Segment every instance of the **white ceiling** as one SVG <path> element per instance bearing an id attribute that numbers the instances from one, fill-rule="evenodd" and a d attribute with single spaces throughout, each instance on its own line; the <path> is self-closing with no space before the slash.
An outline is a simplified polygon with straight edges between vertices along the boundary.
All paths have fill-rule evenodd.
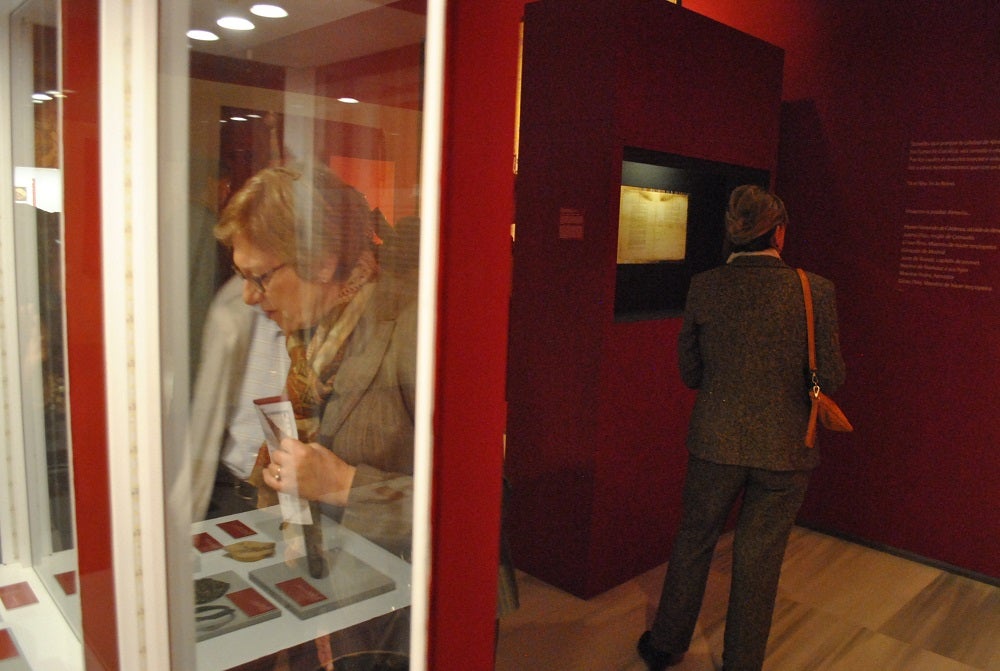
<path id="1" fill-rule="evenodd" d="M 333 64 L 420 43 L 424 40 L 426 16 L 420 11 L 419 3 L 384 0 L 266 0 L 284 7 L 289 13 L 289 17 L 278 19 L 261 18 L 250 14 L 249 7 L 259 0 L 192 0 L 192 19 L 190 27 L 216 32 L 222 38 L 215 42 L 189 41 L 192 49 L 207 53 L 249 60 L 287 67 L 304 68 Z M 251 20 L 257 27 L 250 31 L 235 31 L 219 28 L 214 21 L 224 14 L 238 15 Z M 417 5 L 417 11 L 400 8 Z"/>

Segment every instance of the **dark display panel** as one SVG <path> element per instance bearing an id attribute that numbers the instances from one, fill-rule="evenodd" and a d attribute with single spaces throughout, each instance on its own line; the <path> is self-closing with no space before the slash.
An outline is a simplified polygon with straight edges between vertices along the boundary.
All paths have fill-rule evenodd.
<path id="1" fill-rule="evenodd" d="M 755 184 L 768 188 L 770 175 L 767 170 L 729 164 L 626 146 L 623 151 L 621 186 L 641 189 L 646 192 L 676 195 L 687 201 L 684 208 L 674 208 L 669 216 L 684 219 L 672 221 L 666 226 L 658 225 L 658 230 L 684 230 L 684 244 L 650 245 L 652 249 L 683 249 L 683 254 L 661 254 L 659 259 L 654 252 L 644 259 L 642 254 L 624 251 L 624 237 L 620 237 L 618 260 L 630 256 L 630 262 L 617 264 L 615 302 L 615 319 L 621 321 L 676 317 L 682 313 L 691 276 L 722 263 L 726 255 L 724 217 L 729 195 L 734 188 L 742 184 Z M 629 225 L 635 227 L 635 217 L 623 210 L 622 215 L 629 219 Z M 657 234 L 651 230 L 649 236 L 641 236 L 644 242 Z"/>

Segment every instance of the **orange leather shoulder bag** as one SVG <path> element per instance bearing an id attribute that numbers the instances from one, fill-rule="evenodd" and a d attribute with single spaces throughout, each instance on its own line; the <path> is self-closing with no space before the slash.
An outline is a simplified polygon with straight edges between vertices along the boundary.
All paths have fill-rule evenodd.
<path id="1" fill-rule="evenodd" d="M 810 386 L 809 393 L 811 404 L 811 410 L 805 438 L 805 445 L 810 448 L 815 446 L 817 421 L 826 428 L 833 431 L 848 432 L 853 431 L 853 427 L 838 405 L 829 397 L 822 393 L 818 379 L 815 349 L 815 330 L 813 304 L 811 290 L 807 274 L 800 267 L 797 271 L 801 282 L 804 297 L 807 325 L 810 378 Z"/>

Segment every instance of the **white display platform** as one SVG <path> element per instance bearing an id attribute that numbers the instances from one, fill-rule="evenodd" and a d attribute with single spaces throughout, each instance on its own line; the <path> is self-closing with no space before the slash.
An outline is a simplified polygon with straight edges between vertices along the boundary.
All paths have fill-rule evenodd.
<path id="1" fill-rule="evenodd" d="M 195 579 L 233 572 L 257 590 L 261 596 L 280 611 L 280 615 L 213 636 L 196 644 L 197 666 L 198 671 L 219 671 L 363 622 L 384 614 L 410 606 L 411 565 L 354 532 L 343 527 L 327 517 L 323 517 L 324 547 L 328 550 L 340 549 L 391 580 L 395 585 L 390 590 L 362 600 L 324 611 L 304 619 L 251 579 L 250 572 L 267 573 L 274 566 L 296 563 L 305 553 L 293 540 L 290 544 L 283 537 L 279 507 L 275 506 L 242 514 L 208 520 L 192 525 L 192 544 L 198 538 L 204 542 L 206 533 L 219 544 L 218 548 L 203 552 L 195 549 Z M 227 556 L 223 547 L 243 540 L 276 542 L 274 556 L 253 562 L 242 562 Z M 238 520 L 255 532 L 251 535 L 231 535 L 221 526 Z M 366 567 L 362 579 L 368 579 L 371 572 Z M 210 603 L 223 603 L 224 597 Z"/>
<path id="2" fill-rule="evenodd" d="M 5 630 L 19 652 L 20 656 L 0 661 L 0 671 L 20 671 L 25 668 L 29 669 L 51 671 L 83 671 L 84 664 L 81 644 L 41 580 L 33 569 L 11 564 L 0 566 L 0 587 L 17 589 L 29 597 L 27 602 L 8 608 L 0 601 L 0 630 Z"/>

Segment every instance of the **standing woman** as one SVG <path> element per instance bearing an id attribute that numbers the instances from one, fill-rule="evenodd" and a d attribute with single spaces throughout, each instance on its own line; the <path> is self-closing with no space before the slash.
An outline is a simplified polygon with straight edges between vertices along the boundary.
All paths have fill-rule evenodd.
<path id="1" fill-rule="evenodd" d="M 755 185 L 743 185 L 732 191 L 726 216 L 726 233 L 732 252 L 725 265 L 696 275 L 691 282 L 678 344 L 680 371 L 684 384 L 698 391 L 687 438 L 689 457 L 684 490 L 682 518 L 671 555 L 655 620 L 638 641 L 638 651 L 651 671 L 678 664 L 690 645 L 705 589 L 714 549 L 734 504 L 743 495 L 733 546 L 732 582 L 726 619 L 723 659 L 725 671 L 759 671 L 763 664 L 780 572 L 788 537 L 804 498 L 811 470 L 819 464 L 819 452 L 804 443 L 809 415 L 807 329 L 801 284 L 795 271 L 780 259 L 788 220 L 784 205 L 778 197 Z M 840 352 L 834 286 L 830 281 L 810 273 L 815 312 L 817 361 L 821 388 L 832 392 L 843 383 L 846 369 Z"/>
<path id="2" fill-rule="evenodd" d="M 414 281 L 399 281 L 379 268 L 375 244 L 382 215 L 370 208 L 364 196 L 323 167 L 302 175 L 287 168 L 270 168 L 257 173 L 230 199 L 214 231 L 217 238 L 232 249 L 235 271 L 244 278 L 243 301 L 257 306 L 284 331 L 291 365 L 284 390 L 293 407 L 300 440 L 285 438 L 272 456 L 263 445 L 250 481 L 257 488 L 260 507 L 277 503 L 276 492 L 288 492 L 321 505 L 344 525 L 406 559 L 411 555 L 416 323 Z M 358 641 L 334 640 L 334 656 L 349 652 L 344 646 L 407 651 L 408 622 L 404 616 L 371 628 Z M 327 644 L 319 640 L 319 663 L 329 666 Z M 316 661 L 304 662 L 291 668 L 317 668 Z"/>

